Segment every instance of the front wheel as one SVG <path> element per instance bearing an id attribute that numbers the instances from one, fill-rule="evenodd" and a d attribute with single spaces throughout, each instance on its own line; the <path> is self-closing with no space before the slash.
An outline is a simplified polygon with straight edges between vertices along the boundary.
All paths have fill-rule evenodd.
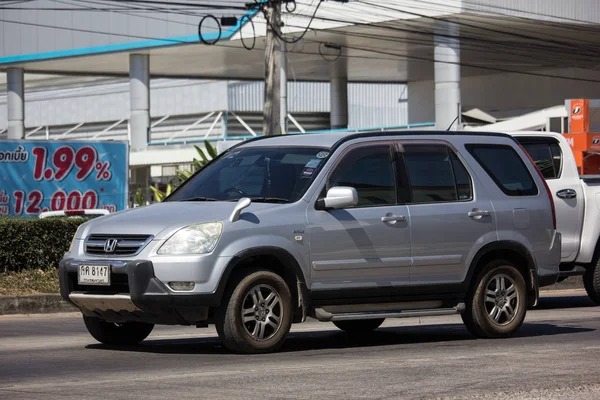
<path id="1" fill-rule="evenodd" d="M 522 324 L 526 315 L 527 301 L 526 284 L 522 275 L 514 265 L 505 260 L 498 260 L 488 263 L 478 275 L 472 291 L 468 297 L 465 311 L 462 315 L 463 321 L 470 332 L 476 337 L 493 338 L 510 337 Z"/>
<path id="2" fill-rule="evenodd" d="M 278 349 L 285 339 L 293 321 L 292 302 L 291 292 L 286 283 L 279 275 L 268 271 L 257 271 L 248 274 L 240 280 L 226 300 L 217 311 L 215 318 L 216 329 L 225 347 L 235 352 L 244 353 L 261 353 L 272 352 Z"/>
<path id="3" fill-rule="evenodd" d="M 90 317 L 84 316 L 83 319 L 88 332 L 99 342 L 109 345 L 133 345 L 141 342 L 146 339 L 153 329 L 154 325 L 141 322 L 111 323 L 95 317 Z"/>
<path id="4" fill-rule="evenodd" d="M 583 276 L 583 280 L 584 286 L 589 297 L 592 301 L 598 305 L 600 305 L 600 259 L 593 264 L 589 266 Z"/>
<path id="5" fill-rule="evenodd" d="M 340 329 L 349 333 L 364 333 L 372 331 L 378 328 L 386 319 L 381 318 L 379 319 L 353 320 L 345 321 L 333 321 L 333 324 Z"/>

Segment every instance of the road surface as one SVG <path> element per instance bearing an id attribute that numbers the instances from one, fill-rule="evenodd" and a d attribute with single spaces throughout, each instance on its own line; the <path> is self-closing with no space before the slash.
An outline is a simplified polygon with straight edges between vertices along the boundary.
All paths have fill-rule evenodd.
<path id="1" fill-rule="evenodd" d="M 97 344 L 87 333 L 79 316 L 75 314 L 0 317 L 0 399 L 239 399 L 505 399 L 600 399 L 600 307 L 594 307 L 579 290 L 543 297 L 539 308 L 528 312 L 527 320 L 516 337 L 502 340 L 476 340 L 469 335 L 457 316 L 388 320 L 378 331 L 359 337 L 353 337 L 336 329 L 332 324 L 313 321 L 297 325 L 279 353 L 265 355 L 235 355 L 222 348 L 213 328 L 158 327 L 142 345 L 119 349 Z"/>

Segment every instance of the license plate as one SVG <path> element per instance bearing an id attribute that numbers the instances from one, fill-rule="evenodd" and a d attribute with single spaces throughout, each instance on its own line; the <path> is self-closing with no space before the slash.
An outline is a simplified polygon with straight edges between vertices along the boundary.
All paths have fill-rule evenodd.
<path id="1" fill-rule="evenodd" d="M 110 285 L 110 266 L 106 265 L 80 265 L 78 272 L 78 283 L 85 285 L 103 285 L 107 286 Z"/>

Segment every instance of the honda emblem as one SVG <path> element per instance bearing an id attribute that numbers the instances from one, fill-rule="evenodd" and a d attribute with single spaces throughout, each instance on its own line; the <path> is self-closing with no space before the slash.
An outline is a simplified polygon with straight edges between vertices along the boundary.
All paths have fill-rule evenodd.
<path id="1" fill-rule="evenodd" d="M 113 253 L 115 250 L 117 246 L 118 242 L 118 240 L 113 238 L 109 238 L 111 239 L 107 239 L 104 244 L 104 252 L 107 253 Z"/>

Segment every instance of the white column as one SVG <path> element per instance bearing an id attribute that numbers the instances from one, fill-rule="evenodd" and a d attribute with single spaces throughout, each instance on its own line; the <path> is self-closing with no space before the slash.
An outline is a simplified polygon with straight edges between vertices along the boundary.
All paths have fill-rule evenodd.
<path id="1" fill-rule="evenodd" d="M 342 129 L 348 127 L 348 90 L 347 86 L 348 82 L 347 73 L 347 67 L 346 58 L 342 55 L 338 61 L 332 63 L 330 74 L 330 125 L 331 129 Z"/>
<path id="2" fill-rule="evenodd" d="M 20 68 L 9 68 L 7 71 L 7 99 L 8 139 L 21 139 L 25 138 L 24 119 L 25 110 L 24 101 L 24 70 Z"/>
<path id="3" fill-rule="evenodd" d="M 280 112 L 280 122 L 281 130 L 283 134 L 288 134 L 288 100 L 287 91 L 288 87 L 287 72 L 287 53 L 286 43 L 282 41 L 281 45 L 280 56 L 281 57 L 280 66 L 281 73 L 280 74 L 280 81 L 281 85 L 280 94 L 281 101 Z"/>
<path id="4" fill-rule="evenodd" d="M 146 149 L 149 140 L 150 116 L 149 110 L 150 106 L 149 69 L 149 56 L 140 54 L 130 54 L 130 63 L 130 143 L 131 149 L 135 151 Z"/>
<path id="5" fill-rule="evenodd" d="M 452 124 L 451 130 L 456 130 L 460 121 L 461 104 L 460 89 L 460 42 L 458 38 L 459 32 L 458 26 L 452 23 L 444 23 L 439 25 L 436 29 L 434 56 L 435 106 L 435 113 L 436 129 L 445 130 Z"/>

